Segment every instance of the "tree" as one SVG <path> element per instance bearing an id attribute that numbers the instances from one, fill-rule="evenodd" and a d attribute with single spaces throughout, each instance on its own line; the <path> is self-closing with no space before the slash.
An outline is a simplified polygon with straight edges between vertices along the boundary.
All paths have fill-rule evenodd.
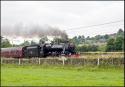
<path id="1" fill-rule="evenodd" d="M 115 47 L 115 50 L 118 51 L 123 50 L 123 47 L 124 41 L 123 37 L 119 36 L 121 37 L 117 37 L 114 43 Z"/>
<path id="2" fill-rule="evenodd" d="M 76 46 L 76 51 L 81 52 L 88 52 L 87 45 L 82 45 L 84 46 Z"/>
<path id="3" fill-rule="evenodd" d="M 32 45 L 36 45 L 36 41 L 35 43 L 32 39 L 31 44 Z"/>
<path id="4" fill-rule="evenodd" d="M 12 44 L 8 41 L 10 40 L 1 38 L 1 47 L 3 48 L 12 47 Z"/>
<path id="5" fill-rule="evenodd" d="M 20 45 L 22 46 L 26 46 L 30 45 L 30 42 L 29 41 L 25 41 Z"/>
<path id="6" fill-rule="evenodd" d="M 79 44 L 77 36 L 76 36 L 72 38 L 73 43 L 78 45 Z"/>
<path id="7" fill-rule="evenodd" d="M 79 40 L 77 40 L 79 45 L 80 43 L 81 45 L 81 39 L 83 38 L 79 35 L 77 39 Z"/>
<path id="8" fill-rule="evenodd" d="M 90 38 L 91 37 L 87 36 L 86 40 L 89 40 Z"/>
<path id="9" fill-rule="evenodd" d="M 98 48 L 99 51 L 105 52 L 106 50 L 106 44 L 102 44 L 104 45 L 100 45 Z"/>
<path id="10" fill-rule="evenodd" d="M 107 34 L 105 35 L 104 36 L 105 39 L 109 39 L 109 35 Z"/>
<path id="11" fill-rule="evenodd" d="M 115 49 L 114 43 L 115 39 L 114 38 L 110 38 L 107 43 L 106 47 L 106 51 L 114 51 Z"/>
<path id="12" fill-rule="evenodd" d="M 124 51 L 124 40 L 122 46 L 122 51 Z"/>
<path id="13" fill-rule="evenodd" d="M 101 39 L 101 35 L 96 35 L 95 38 L 97 40 Z"/>
<path id="14" fill-rule="evenodd" d="M 121 29 L 119 29 L 117 33 L 117 37 L 124 37 L 124 31 Z"/>
<path id="15" fill-rule="evenodd" d="M 39 41 L 39 44 L 44 44 L 46 40 L 47 42 L 48 40 L 47 36 L 42 36 Z"/>
<path id="16" fill-rule="evenodd" d="M 80 34 L 78 37 L 79 41 L 81 38 Z"/>
<path id="17" fill-rule="evenodd" d="M 85 42 L 85 36 L 83 34 L 81 37 L 82 40 L 80 41 Z"/>
<path id="18" fill-rule="evenodd" d="M 91 51 L 98 51 L 98 46 L 96 45 L 90 45 L 88 50 Z"/>
<path id="19" fill-rule="evenodd" d="M 81 52 L 96 51 L 98 51 L 98 46 L 96 45 L 81 45 L 83 46 L 78 46 L 76 47 L 76 51 Z"/>
<path id="20" fill-rule="evenodd" d="M 60 38 L 54 38 L 53 42 L 59 44 L 60 43 L 64 43 L 68 41 L 69 40 L 67 40 Z"/>

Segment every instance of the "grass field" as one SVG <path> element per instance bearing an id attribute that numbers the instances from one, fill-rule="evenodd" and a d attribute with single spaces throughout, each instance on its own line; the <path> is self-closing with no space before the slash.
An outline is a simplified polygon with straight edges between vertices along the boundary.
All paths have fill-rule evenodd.
<path id="1" fill-rule="evenodd" d="M 103 67 L 76 67 L 66 66 L 68 67 L 62 66 L 40 66 L 36 65 L 32 66 L 27 65 L 27 66 L 6 65 L 2 65 L 1 68 L 1 85 L 4 86 L 124 86 L 124 71 L 122 66 L 122 68 L 116 67 L 109 67 L 111 68 Z"/>

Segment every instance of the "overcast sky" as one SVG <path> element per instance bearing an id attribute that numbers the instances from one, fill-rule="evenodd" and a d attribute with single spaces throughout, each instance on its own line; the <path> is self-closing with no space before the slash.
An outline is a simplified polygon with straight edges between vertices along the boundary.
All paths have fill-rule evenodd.
<path id="1" fill-rule="evenodd" d="M 13 26 L 17 24 L 22 24 L 26 26 L 29 25 L 37 25 L 35 24 L 42 25 L 42 26 L 47 24 L 51 26 L 60 28 L 61 30 L 65 30 L 69 36 L 70 37 L 77 35 L 94 36 L 98 34 L 108 34 L 117 32 L 119 28 L 124 28 L 124 21 L 123 23 L 124 17 L 124 2 L 122 1 L 1 1 L 1 26 Z M 99 26 L 84 28 L 84 26 L 88 26 L 95 25 L 112 22 L 119 21 L 119 20 L 123 20 L 120 22 Z M 77 27 L 82 27 L 83 25 L 83 28 L 77 29 Z M 9 28 L 8 31 L 9 33 Z"/>

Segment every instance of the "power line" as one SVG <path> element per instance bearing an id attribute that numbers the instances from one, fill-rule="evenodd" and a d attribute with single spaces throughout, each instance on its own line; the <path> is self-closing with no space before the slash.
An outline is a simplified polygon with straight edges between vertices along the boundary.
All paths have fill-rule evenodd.
<path id="1" fill-rule="evenodd" d="M 95 25 L 85 26 L 72 28 L 67 29 L 66 31 L 69 30 L 79 29 L 83 28 L 87 28 L 92 27 L 105 25 L 110 24 L 121 22 L 124 22 L 124 20 L 118 20 L 120 21 L 116 21 L 105 23 Z"/>

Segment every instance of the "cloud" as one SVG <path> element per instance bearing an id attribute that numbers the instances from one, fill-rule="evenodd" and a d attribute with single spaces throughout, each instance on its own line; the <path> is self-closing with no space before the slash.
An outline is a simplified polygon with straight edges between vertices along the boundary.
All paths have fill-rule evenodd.
<path id="1" fill-rule="evenodd" d="M 32 25 L 34 24 L 43 25 L 47 24 L 51 26 L 58 27 L 62 30 L 66 30 L 67 34 L 68 32 L 69 37 L 73 37 L 75 35 L 80 35 L 84 34 L 86 36 L 93 36 L 97 34 L 113 33 L 117 31 L 120 28 L 124 28 L 124 26 L 119 23 L 115 24 L 89 28 L 76 30 L 74 31 L 69 31 L 68 29 L 73 27 L 86 26 L 103 23 L 124 19 L 124 5 L 123 1 L 51 1 L 53 2 L 49 1 L 21 1 L 15 2 L 17 1 L 10 1 L 12 2 L 7 1 L 5 2 L 1 1 L 1 25 L 4 26 L 13 26 L 16 24 L 21 22 L 22 23 L 25 25 Z"/>

